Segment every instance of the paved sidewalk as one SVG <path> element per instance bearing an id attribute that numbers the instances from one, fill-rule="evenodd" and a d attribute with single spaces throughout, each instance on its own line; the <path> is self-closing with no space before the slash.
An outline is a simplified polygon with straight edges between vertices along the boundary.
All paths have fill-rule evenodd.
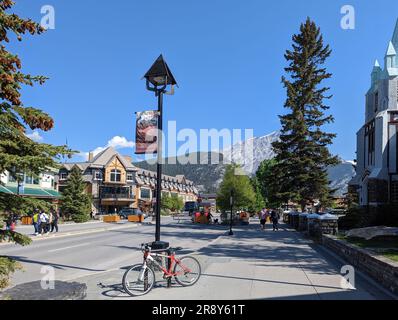
<path id="1" fill-rule="evenodd" d="M 224 236 L 220 237 L 205 247 L 198 250 L 195 254 L 202 264 L 203 274 L 201 279 L 194 287 L 182 288 L 175 284 L 171 289 L 166 289 L 164 281 L 159 281 L 153 291 L 144 297 L 136 298 L 129 297 L 123 292 L 121 281 L 125 266 L 113 271 L 83 278 L 76 281 L 87 283 L 88 291 L 87 299 L 143 299 L 152 300 L 223 299 L 227 300 L 238 299 L 293 299 L 320 300 L 324 299 L 357 300 L 387 299 L 391 298 L 378 289 L 369 289 L 369 285 L 362 286 L 358 279 L 356 289 L 346 290 L 341 287 L 340 265 L 330 257 L 324 254 L 320 248 L 311 241 L 304 238 L 300 233 L 284 228 L 277 232 L 271 230 L 261 231 L 256 223 L 246 227 L 235 228 L 234 237 Z M 138 257 L 136 263 L 142 260 Z"/>

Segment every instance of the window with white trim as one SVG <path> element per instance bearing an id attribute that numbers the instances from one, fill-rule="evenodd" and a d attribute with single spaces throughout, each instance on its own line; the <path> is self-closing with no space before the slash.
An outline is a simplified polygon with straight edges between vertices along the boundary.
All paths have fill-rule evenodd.
<path id="1" fill-rule="evenodd" d="M 100 171 L 95 171 L 94 178 L 95 180 L 99 181 L 103 179 L 102 176 L 102 172 Z"/>
<path id="2" fill-rule="evenodd" d="M 113 182 L 121 182 L 121 171 L 116 169 L 112 169 L 114 170 L 111 170 L 110 175 L 110 181 Z"/>

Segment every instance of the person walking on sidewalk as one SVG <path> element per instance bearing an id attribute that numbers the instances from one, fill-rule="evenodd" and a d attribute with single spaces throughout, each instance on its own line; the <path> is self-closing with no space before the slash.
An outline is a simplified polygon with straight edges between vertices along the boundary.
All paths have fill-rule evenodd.
<path id="1" fill-rule="evenodd" d="M 32 219 L 32 221 L 34 228 L 35 235 L 37 236 L 39 232 L 39 211 L 36 209 L 34 212 Z"/>
<path id="2" fill-rule="evenodd" d="M 274 209 L 271 212 L 271 220 L 273 224 L 273 231 L 278 231 L 279 229 L 279 224 L 280 216 L 278 212 Z"/>
<path id="3" fill-rule="evenodd" d="M 267 212 L 266 208 L 263 208 L 260 213 L 260 222 L 262 230 L 265 230 L 265 228 L 267 217 Z"/>
<path id="4" fill-rule="evenodd" d="M 42 211 L 39 216 L 39 235 L 41 236 L 43 232 L 46 234 L 48 234 L 47 224 L 49 219 L 48 215 L 43 211 Z"/>
<path id="5" fill-rule="evenodd" d="M 51 225 L 51 233 L 55 232 L 54 231 L 54 229 L 57 234 L 59 230 L 58 229 L 58 225 L 59 215 L 55 210 L 53 214 L 53 219 Z"/>
<path id="6" fill-rule="evenodd" d="M 47 228 L 47 233 L 49 233 L 51 229 L 53 221 L 53 214 L 51 209 L 48 215 Z"/>

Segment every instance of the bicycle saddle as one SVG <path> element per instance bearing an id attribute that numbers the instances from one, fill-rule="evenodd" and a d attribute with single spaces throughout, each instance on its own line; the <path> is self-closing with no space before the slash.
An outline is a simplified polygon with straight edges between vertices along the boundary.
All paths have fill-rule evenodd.
<path id="1" fill-rule="evenodd" d="M 169 251 L 171 252 L 175 252 L 183 250 L 183 248 L 181 247 L 176 247 L 174 248 L 170 248 Z"/>

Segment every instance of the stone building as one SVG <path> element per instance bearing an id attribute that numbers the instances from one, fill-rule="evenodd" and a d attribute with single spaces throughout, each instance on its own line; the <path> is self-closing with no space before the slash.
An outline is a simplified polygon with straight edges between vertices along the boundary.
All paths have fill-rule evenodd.
<path id="1" fill-rule="evenodd" d="M 398 21 L 391 41 L 389 42 L 384 61 L 384 69 L 376 60 L 371 76 L 371 85 L 369 90 L 366 95 L 365 124 L 357 133 L 357 158 L 356 175 L 350 183 L 350 189 L 358 192 L 360 205 L 377 205 L 390 202 L 394 203 L 398 203 L 398 156 L 397 139 L 398 117 L 398 58 L 397 54 L 398 46 Z"/>

